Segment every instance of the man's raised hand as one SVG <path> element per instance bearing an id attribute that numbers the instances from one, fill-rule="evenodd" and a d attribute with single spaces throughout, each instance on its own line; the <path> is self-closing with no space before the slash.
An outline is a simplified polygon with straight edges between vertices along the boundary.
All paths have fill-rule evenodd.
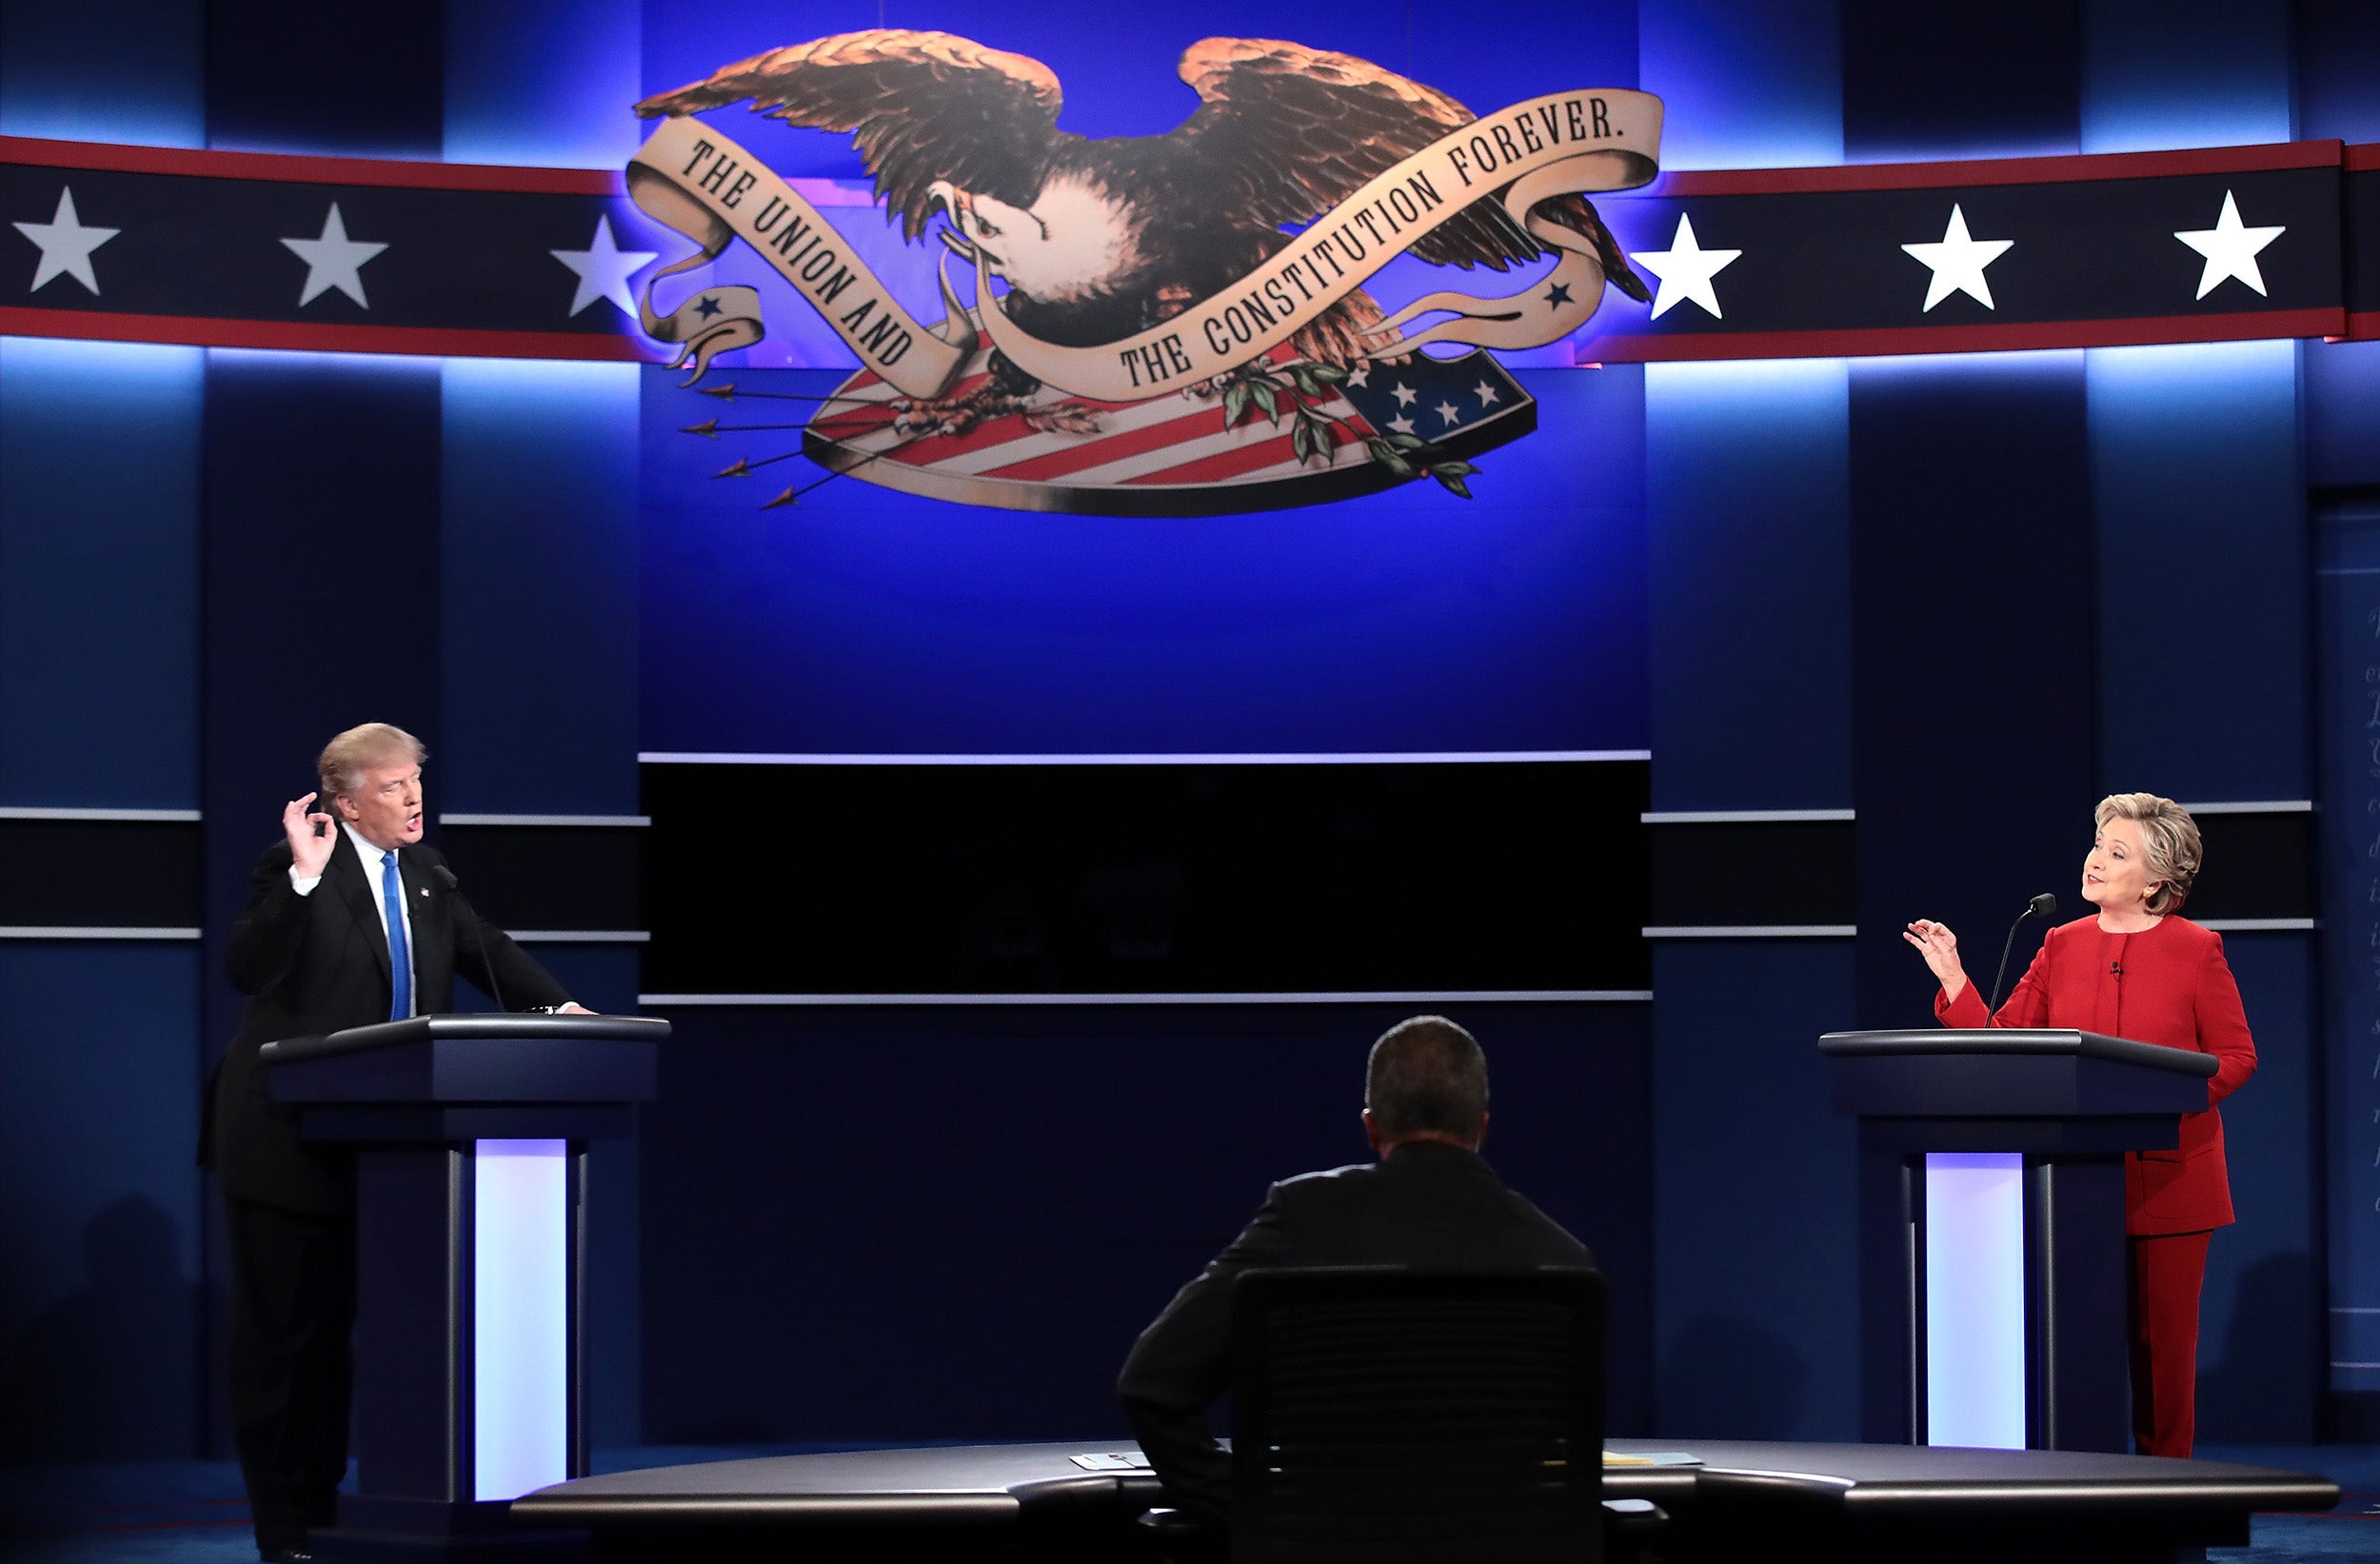
<path id="1" fill-rule="evenodd" d="M 321 876 L 337 842 L 337 835 L 328 828 L 335 822 L 329 814 L 308 812 L 308 807 L 318 796 L 314 791 L 286 804 L 283 819 L 284 829 L 291 850 L 293 873 L 300 879 L 313 879 Z"/>

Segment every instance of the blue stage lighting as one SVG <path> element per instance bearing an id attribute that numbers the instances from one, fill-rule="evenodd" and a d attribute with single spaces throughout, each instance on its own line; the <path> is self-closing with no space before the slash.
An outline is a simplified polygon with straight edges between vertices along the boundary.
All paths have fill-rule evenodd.
<path id="1" fill-rule="evenodd" d="M 2027 1441 L 2024 1285 L 2025 1277 L 2023 1158 L 2013 1153 L 1928 1153 L 1925 1172 L 1926 1444 L 2023 1450 Z"/>
<path id="2" fill-rule="evenodd" d="M 485 1139 L 475 1142 L 472 1280 L 473 1463 L 472 1496 L 479 1500 L 506 1500 L 568 1477 L 568 1213 L 566 1143 L 559 1139 Z"/>

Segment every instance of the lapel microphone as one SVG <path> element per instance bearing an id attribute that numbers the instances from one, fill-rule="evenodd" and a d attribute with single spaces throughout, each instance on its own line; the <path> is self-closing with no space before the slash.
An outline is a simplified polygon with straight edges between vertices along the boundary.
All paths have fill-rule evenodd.
<path id="1" fill-rule="evenodd" d="M 432 865 L 432 872 L 442 885 L 470 915 L 479 931 L 480 941 L 492 996 L 500 1012 L 507 1012 L 508 1008 L 502 996 L 496 962 L 487 935 L 486 925 L 470 903 L 461 896 L 458 878 L 447 864 L 442 862 Z"/>
<path id="2" fill-rule="evenodd" d="M 2006 940 L 1987 1011 L 1987 1027 L 1995 1024 L 2001 986 L 2016 932 L 2025 921 L 2036 916 L 2047 916 L 2054 912 L 2057 901 L 2053 894 L 2043 893 L 2032 899 L 2026 909 L 2012 925 Z"/>

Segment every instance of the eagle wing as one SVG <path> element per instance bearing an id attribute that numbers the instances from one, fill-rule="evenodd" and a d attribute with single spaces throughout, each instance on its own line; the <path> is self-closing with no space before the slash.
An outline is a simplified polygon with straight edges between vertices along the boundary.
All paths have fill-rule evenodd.
<path id="1" fill-rule="evenodd" d="M 640 101 L 635 109 L 643 118 L 693 113 L 750 99 L 753 109 L 799 127 L 850 133 L 889 208 L 902 214 L 904 238 L 918 239 L 934 208 L 927 190 L 939 179 L 1024 207 L 1038 194 L 1054 145 L 1061 94 L 1058 78 L 1042 62 L 939 31 L 870 29 L 770 50 L 719 69 L 707 79 Z"/>
<path id="2" fill-rule="evenodd" d="M 1268 228 L 1305 224 L 1322 215 L 1373 178 L 1476 116 L 1455 98 L 1358 57 L 1277 40 L 1217 37 L 1193 44 L 1180 58 L 1180 77 L 1199 93 L 1202 104 L 1172 135 L 1200 162 L 1202 174 L 1228 187 L 1240 212 Z M 1434 264 L 1504 268 L 1548 252 L 1497 203 L 1482 200 L 1412 245 L 1412 253 Z M 1642 287 L 1591 206 L 1580 196 L 1542 204 L 1538 210 L 1597 242 L 1610 280 L 1639 298 Z"/>

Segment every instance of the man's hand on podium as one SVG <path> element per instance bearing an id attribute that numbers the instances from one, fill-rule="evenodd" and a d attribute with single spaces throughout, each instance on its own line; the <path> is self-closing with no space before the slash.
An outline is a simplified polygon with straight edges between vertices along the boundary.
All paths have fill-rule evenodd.
<path id="1" fill-rule="evenodd" d="M 592 1015 L 597 1013 L 588 1008 L 579 1004 L 575 1001 L 570 1001 L 557 1008 L 555 1014 L 584 1014 Z"/>

